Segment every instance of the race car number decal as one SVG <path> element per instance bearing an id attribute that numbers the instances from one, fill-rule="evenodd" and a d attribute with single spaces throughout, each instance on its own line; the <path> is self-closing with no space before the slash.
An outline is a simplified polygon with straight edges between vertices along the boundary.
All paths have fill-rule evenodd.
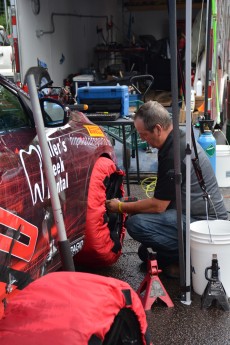
<path id="1" fill-rule="evenodd" d="M 25 261 L 28 262 L 30 261 L 33 255 L 37 241 L 38 235 L 38 228 L 34 225 L 28 222 L 14 214 L 0 207 L 0 226 L 2 225 L 9 228 L 14 231 L 19 231 L 19 235 L 17 239 L 13 239 L 14 235 L 11 237 L 0 233 L 0 251 L 7 253 L 9 253 L 13 240 L 14 244 L 11 252 L 12 256 L 16 257 Z"/>

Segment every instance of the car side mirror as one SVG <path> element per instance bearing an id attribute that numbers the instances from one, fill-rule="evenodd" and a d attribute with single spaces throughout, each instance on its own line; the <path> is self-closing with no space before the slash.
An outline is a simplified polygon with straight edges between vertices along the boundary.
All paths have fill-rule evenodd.
<path id="1" fill-rule="evenodd" d="M 43 98 L 41 99 L 40 100 L 40 104 L 43 117 L 43 119 L 45 127 L 54 127 L 63 126 L 68 123 L 70 115 L 70 110 L 66 107 L 65 107 L 58 101 L 51 98 Z"/>

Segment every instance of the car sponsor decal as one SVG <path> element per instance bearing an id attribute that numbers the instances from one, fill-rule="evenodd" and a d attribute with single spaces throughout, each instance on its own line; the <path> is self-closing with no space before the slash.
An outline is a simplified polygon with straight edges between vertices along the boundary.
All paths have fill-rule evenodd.
<path id="1" fill-rule="evenodd" d="M 95 137 L 103 137 L 105 136 L 103 132 L 99 126 L 95 125 L 84 125 L 84 126 L 87 130 L 90 136 Z"/>
<path id="2" fill-rule="evenodd" d="M 71 251 L 73 256 L 79 252 L 82 248 L 84 243 L 83 238 L 79 239 L 78 239 L 71 243 L 70 246 Z"/>
<path id="3" fill-rule="evenodd" d="M 30 145 L 27 151 L 25 150 L 20 150 L 19 155 L 26 177 L 30 191 L 31 196 L 33 205 L 35 205 L 39 200 L 43 202 L 45 197 L 50 198 L 49 188 L 46 196 L 45 193 L 45 188 L 43 168 L 43 163 L 41 150 L 39 145 Z M 68 173 L 65 169 L 64 162 L 60 156 L 63 152 L 67 152 L 67 146 L 64 140 L 59 139 L 59 141 L 55 143 L 48 141 L 48 145 L 51 158 L 56 156 L 56 160 L 55 164 L 52 164 L 53 168 L 53 173 L 55 177 L 57 188 L 58 193 L 62 192 L 69 187 Z M 39 173 L 35 174 L 34 175 L 34 170 Z"/>
<path id="4" fill-rule="evenodd" d="M 13 233 L 12 237 L 0 233 L 0 251 L 7 253 L 9 253 L 11 248 L 12 240 L 13 242 L 14 232 L 20 230 L 19 237 L 14 240 L 14 244 L 11 253 L 11 255 L 27 262 L 29 262 L 34 254 L 35 248 L 37 242 L 38 234 L 38 228 L 34 225 L 30 223 L 18 216 L 0 207 L 0 226 L 2 225 L 10 229 Z"/>
<path id="5" fill-rule="evenodd" d="M 80 146 L 92 146 L 97 147 L 106 145 L 108 146 L 112 146 L 111 142 L 105 137 L 97 137 L 99 138 L 91 137 L 76 137 L 72 136 L 71 135 L 70 140 L 71 145 L 79 147 Z"/>

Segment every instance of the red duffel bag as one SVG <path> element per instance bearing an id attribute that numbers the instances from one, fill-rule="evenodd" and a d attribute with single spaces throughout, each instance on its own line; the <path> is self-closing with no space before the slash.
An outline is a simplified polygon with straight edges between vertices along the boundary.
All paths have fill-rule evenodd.
<path id="1" fill-rule="evenodd" d="M 116 345 L 125 343 L 126 344 L 146 345 L 150 344 L 147 328 L 146 316 L 141 302 L 135 291 L 125 282 L 115 279 L 87 273 L 65 272 L 57 272 L 48 274 L 31 283 L 9 302 L 4 317 L 0 322 L 0 335 L 1 345 L 65 345 L 101 345 L 111 344 Z"/>

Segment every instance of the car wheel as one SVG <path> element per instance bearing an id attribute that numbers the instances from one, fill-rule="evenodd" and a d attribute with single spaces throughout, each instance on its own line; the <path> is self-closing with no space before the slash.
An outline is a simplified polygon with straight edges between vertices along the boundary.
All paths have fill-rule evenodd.
<path id="1" fill-rule="evenodd" d="M 140 326 L 136 316 L 134 312 L 131 309 L 125 308 L 121 309 L 117 316 L 116 316 L 112 325 L 109 331 L 106 335 L 104 340 L 103 345 L 107 345 L 111 344 L 116 345 L 124 344 L 129 345 L 134 344 L 139 345 L 143 344 L 142 336 L 140 330 Z"/>
<path id="2" fill-rule="evenodd" d="M 105 202 L 107 199 L 118 198 L 122 198 L 124 194 L 123 181 L 124 172 L 117 167 L 111 159 L 104 157 L 100 157 L 94 165 L 90 180 L 88 195 L 87 215 L 86 219 L 85 240 L 82 250 L 76 255 L 76 264 L 84 265 L 92 267 L 106 266 L 111 265 L 117 261 L 120 255 L 125 231 L 124 225 L 125 215 L 120 213 L 108 213 L 106 209 Z"/>

